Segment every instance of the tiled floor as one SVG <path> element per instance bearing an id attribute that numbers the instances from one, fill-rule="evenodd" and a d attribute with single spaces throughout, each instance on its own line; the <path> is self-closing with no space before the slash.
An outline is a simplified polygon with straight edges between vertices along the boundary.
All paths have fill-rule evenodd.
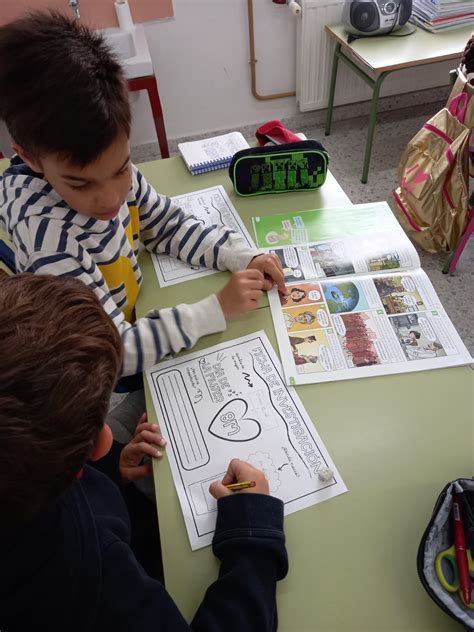
<path id="1" fill-rule="evenodd" d="M 396 170 L 401 153 L 409 140 L 432 115 L 443 106 L 443 103 L 436 104 L 432 103 L 426 106 L 415 106 L 409 109 L 391 111 L 380 115 L 377 123 L 368 184 L 363 185 L 360 181 L 367 129 L 367 117 L 357 118 L 334 122 L 331 136 L 325 137 L 323 127 L 294 131 L 303 131 L 308 137 L 320 140 L 327 149 L 330 156 L 330 169 L 354 204 L 384 200 L 391 202 L 392 190 L 397 186 L 397 177 Z M 474 237 L 465 250 L 454 275 L 444 275 L 441 271 L 445 259 L 445 255 L 430 255 L 420 251 L 422 266 L 430 278 L 445 308 L 469 350 L 474 356 Z M 147 144 L 145 151 L 138 147 L 133 149 L 133 160 L 138 163 L 159 157 L 158 148 L 153 156 Z"/>

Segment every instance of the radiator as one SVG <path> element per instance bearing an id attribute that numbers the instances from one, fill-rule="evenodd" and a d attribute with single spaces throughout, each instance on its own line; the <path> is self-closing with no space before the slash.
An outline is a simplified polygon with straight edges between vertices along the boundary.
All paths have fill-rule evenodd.
<path id="1" fill-rule="evenodd" d="M 296 96 L 300 112 L 326 108 L 329 90 L 329 81 L 335 44 L 333 39 L 327 35 L 324 28 L 326 24 L 334 24 L 341 21 L 343 0 L 299 0 L 303 10 L 296 20 Z M 412 91 L 415 84 L 419 90 L 448 84 L 448 70 L 456 65 L 455 61 L 398 71 L 388 77 L 382 87 L 381 96 L 394 95 Z M 338 71 L 335 100 L 336 105 L 352 103 L 370 99 L 372 93 L 369 87 L 340 61 Z"/>

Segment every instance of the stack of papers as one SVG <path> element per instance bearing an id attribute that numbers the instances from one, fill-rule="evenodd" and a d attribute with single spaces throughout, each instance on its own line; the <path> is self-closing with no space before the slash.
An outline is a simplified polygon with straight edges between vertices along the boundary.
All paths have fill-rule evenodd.
<path id="1" fill-rule="evenodd" d="M 471 0 L 413 0 L 413 9 L 411 19 L 412 22 L 424 29 L 431 32 L 439 32 L 460 27 L 474 23 L 474 2 Z"/>

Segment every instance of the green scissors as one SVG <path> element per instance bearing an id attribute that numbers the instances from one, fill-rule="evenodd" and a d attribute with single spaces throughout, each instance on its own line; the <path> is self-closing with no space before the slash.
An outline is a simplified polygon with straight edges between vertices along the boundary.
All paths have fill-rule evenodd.
<path id="1" fill-rule="evenodd" d="M 474 603 L 472 599 L 470 604 L 466 603 L 460 589 L 459 575 L 457 566 L 455 548 L 453 545 L 437 554 L 435 561 L 435 570 L 440 584 L 446 591 L 454 593 L 458 591 L 462 603 L 471 609 L 474 609 Z M 466 550 L 469 573 L 472 579 L 474 579 L 474 561 L 470 550 Z M 449 568 L 448 576 L 444 572 Z"/>

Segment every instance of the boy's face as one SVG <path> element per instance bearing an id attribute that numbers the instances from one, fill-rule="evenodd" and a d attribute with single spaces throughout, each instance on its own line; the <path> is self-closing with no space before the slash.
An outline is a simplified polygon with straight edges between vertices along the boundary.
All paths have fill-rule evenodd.
<path id="1" fill-rule="evenodd" d="M 67 161 L 53 154 L 48 154 L 35 161 L 19 148 L 14 148 L 28 164 L 36 171 L 43 173 L 44 177 L 71 208 L 79 213 L 96 219 L 108 221 L 116 217 L 130 189 L 131 179 L 130 147 L 128 138 L 125 134 L 118 137 L 95 161 L 82 168 L 72 165 Z"/>

